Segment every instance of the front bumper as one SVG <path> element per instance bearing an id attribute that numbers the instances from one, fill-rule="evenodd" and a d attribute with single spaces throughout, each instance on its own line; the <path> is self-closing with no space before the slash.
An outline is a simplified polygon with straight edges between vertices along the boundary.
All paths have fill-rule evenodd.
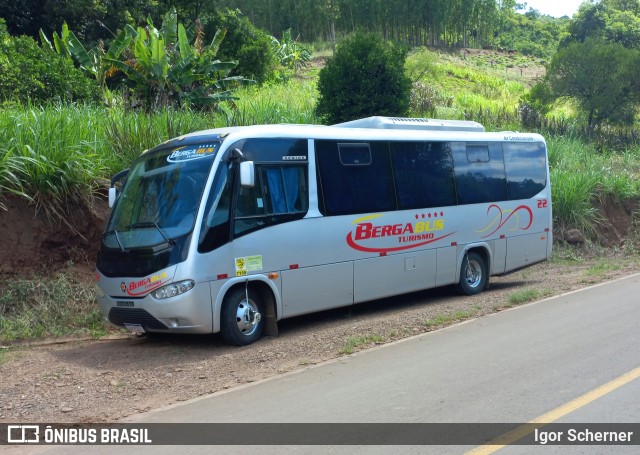
<path id="1" fill-rule="evenodd" d="M 192 289 L 185 293 L 171 298 L 160 300 L 155 299 L 148 294 L 141 298 L 133 298 L 125 296 L 110 296 L 100 291 L 97 298 L 101 313 L 111 324 L 122 327 L 133 326 L 139 326 L 148 332 L 199 333 L 213 333 L 211 296 L 209 283 L 196 283 Z"/>

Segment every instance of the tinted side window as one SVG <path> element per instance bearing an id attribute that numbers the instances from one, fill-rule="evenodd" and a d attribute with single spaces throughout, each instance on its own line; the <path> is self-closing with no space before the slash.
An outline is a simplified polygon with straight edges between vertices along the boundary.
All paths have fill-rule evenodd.
<path id="1" fill-rule="evenodd" d="M 315 146 L 322 193 L 324 201 L 324 214 L 331 215 L 337 215 L 389 211 L 397 209 L 387 142 L 364 142 L 348 144 L 331 140 L 318 140 Z M 370 152 L 369 157 L 366 152 L 367 146 Z"/>
<path id="2" fill-rule="evenodd" d="M 448 143 L 438 142 L 403 142 L 401 143 L 390 143 L 391 157 L 396 186 L 399 209 L 407 209 L 437 207 L 456 204 L 456 198 L 453 168 L 453 162 Z"/>
<path id="3" fill-rule="evenodd" d="M 372 162 L 370 144 L 366 143 L 338 143 L 339 154 L 341 163 L 346 166 L 353 165 L 355 166 L 360 165 L 371 165 Z"/>
<path id="4" fill-rule="evenodd" d="M 202 253 L 211 251 L 216 248 L 230 241 L 230 213 L 233 184 L 235 173 L 235 169 L 227 167 L 226 163 L 221 163 L 217 171 L 205 210 L 205 214 L 201 228 L 198 251 Z"/>
<path id="5" fill-rule="evenodd" d="M 546 185 L 546 151 L 543 143 L 520 143 L 511 142 L 503 144 L 504 157 L 509 197 L 511 200 L 531 198 L 541 191 Z"/>
<path id="6" fill-rule="evenodd" d="M 297 161 L 307 161 L 308 155 L 307 139 L 273 138 L 248 138 L 234 143 L 231 148 L 237 148 L 241 150 L 245 159 L 259 163 L 279 163 Z"/>
<path id="7" fill-rule="evenodd" d="M 250 188 L 238 187 L 236 204 L 234 234 L 242 234 L 266 226 L 301 218 L 308 212 L 308 206 L 307 165 L 255 165 L 255 186 Z"/>
<path id="8" fill-rule="evenodd" d="M 456 184 L 459 204 L 467 204 L 493 202 L 507 200 L 507 191 L 504 164 L 501 143 L 452 143 L 452 149 L 455 167 Z"/>

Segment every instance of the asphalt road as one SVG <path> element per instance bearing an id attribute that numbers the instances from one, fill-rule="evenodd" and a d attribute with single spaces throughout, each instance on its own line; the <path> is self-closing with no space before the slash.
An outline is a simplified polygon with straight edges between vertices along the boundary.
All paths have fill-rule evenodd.
<path id="1" fill-rule="evenodd" d="M 384 346 L 342 359 L 141 415 L 130 421 L 135 423 L 184 422 L 198 423 L 261 422 L 292 423 L 523 423 L 540 421 L 560 423 L 635 423 L 633 441 L 640 445 L 640 301 L 640 274 L 549 299 Z M 474 442 L 463 446 L 434 446 L 404 445 L 400 447 L 382 446 L 188 446 L 178 448 L 181 453 L 435 453 L 464 453 L 475 448 L 477 453 L 491 453 L 496 447 L 479 447 Z M 637 453 L 638 446 L 546 446 L 510 445 L 498 453 Z M 228 433 L 241 434 L 249 443 L 259 438 L 261 428 L 248 425 L 236 425 L 222 429 Z M 136 453 L 168 453 L 178 450 L 175 446 L 137 447 Z M 459 434 L 459 444 L 468 444 L 468 426 L 450 425 L 447 431 Z M 92 446 L 89 453 L 117 453 L 124 448 L 115 446 Z M 288 429 L 292 432 L 324 427 L 283 425 L 276 430 Z M 406 426 L 409 444 L 418 441 L 411 426 Z M 381 425 L 373 428 L 381 434 L 398 428 Z M 425 426 L 417 431 L 440 430 L 448 426 Z M 58 446 L 51 453 L 70 453 Z M 356 430 L 372 431 L 368 428 L 344 426 Z M 614 425 L 607 429 L 622 430 L 623 426 Z M 500 435 L 509 430 L 496 427 Z M 337 426 L 326 426 L 327 433 Z M 550 425 L 538 431 L 554 429 Z M 207 432 L 207 426 L 197 429 Z"/>

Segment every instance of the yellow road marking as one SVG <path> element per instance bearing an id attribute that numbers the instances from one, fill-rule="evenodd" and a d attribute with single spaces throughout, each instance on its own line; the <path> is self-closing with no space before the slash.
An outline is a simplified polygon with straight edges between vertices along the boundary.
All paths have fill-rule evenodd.
<path id="1" fill-rule="evenodd" d="M 491 454 L 512 443 L 518 440 L 537 429 L 541 428 L 584 406 L 630 382 L 640 377 L 640 367 L 622 375 L 615 379 L 539 417 L 508 432 L 484 445 L 467 452 L 465 455 L 486 455 Z"/>

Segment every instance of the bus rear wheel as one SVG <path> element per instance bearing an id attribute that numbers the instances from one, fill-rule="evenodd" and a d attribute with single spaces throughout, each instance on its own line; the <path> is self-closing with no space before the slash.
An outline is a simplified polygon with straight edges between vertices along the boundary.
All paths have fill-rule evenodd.
<path id="1" fill-rule="evenodd" d="M 231 292 L 226 296 L 221 309 L 221 334 L 225 342 L 234 345 L 243 346 L 248 345 L 258 340 L 262 335 L 264 328 L 263 310 L 264 306 L 259 293 L 252 289 L 238 288 Z"/>
<path id="2" fill-rule="evenodd" d="M 487 272 L 487 266 L 485 260 L 480 254 L 473 252 L 466 253 L 462 263 L 459 281 L 457 286 L 459 291 L 463 294 L 468 295 L 474 295 L 480 293 L 485 287 L 488 279 Z"/>

